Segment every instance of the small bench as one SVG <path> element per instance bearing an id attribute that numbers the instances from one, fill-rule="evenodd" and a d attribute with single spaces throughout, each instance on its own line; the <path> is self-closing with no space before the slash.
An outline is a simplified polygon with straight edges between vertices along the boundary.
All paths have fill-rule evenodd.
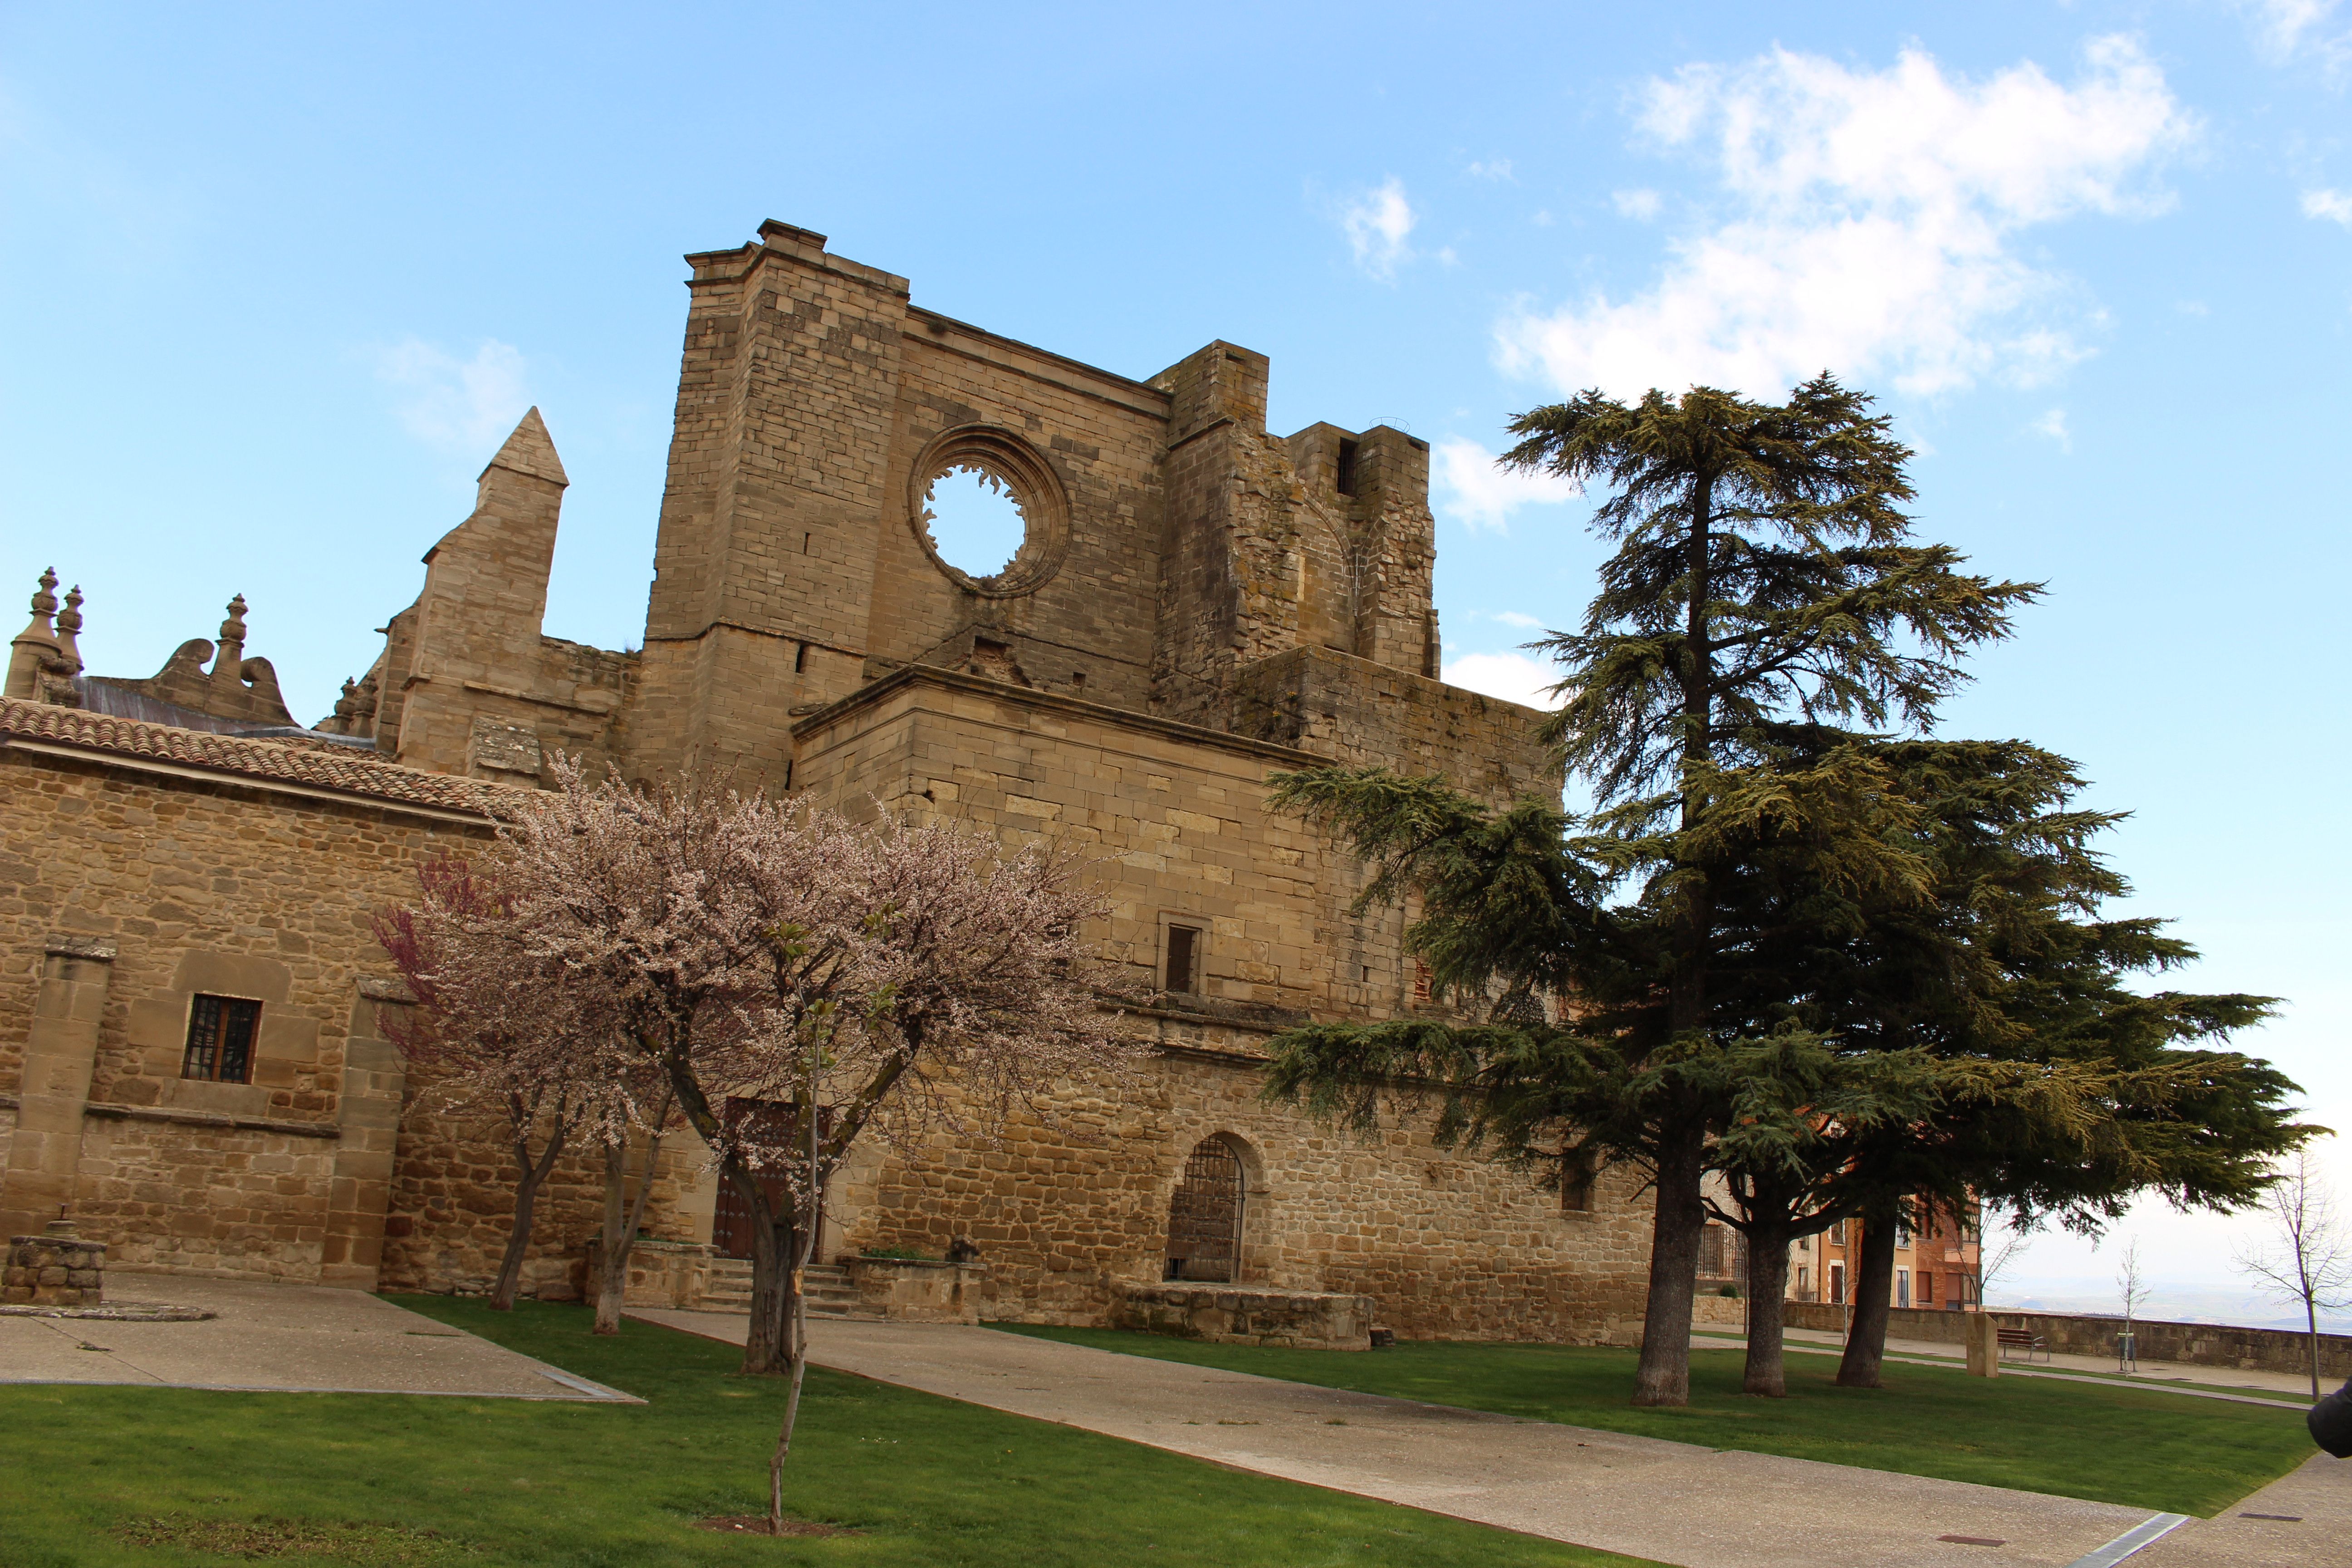
<path id="1" fill-rule="evenodd" d="M 1997 1330 L 1999 1352 L 2005 1356 L 2012 1350 L 2020 1351 L 2029 1362 L 2037 1352 L 2046 1363 L 2050 1358 L 2050 1352 L 2043 1337 L 2021 1329 L 2000 1328 Z"/>

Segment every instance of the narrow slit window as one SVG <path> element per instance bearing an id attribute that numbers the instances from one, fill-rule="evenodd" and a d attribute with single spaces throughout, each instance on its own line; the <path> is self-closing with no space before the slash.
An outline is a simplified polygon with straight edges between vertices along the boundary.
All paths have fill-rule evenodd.
<path id="1" fill-rule="evenodd" d="M 182 1076 L 186 1079 L 235 1083 L 248 1083 L 261 1003 L 253 1000 L 198 994 L 193 1001 Z"/>
<path id="2" fill-rule="evenodd" d="M 1414 963 L 1412 993 L 1412 1001 L 1418 1004 L 1429 1004 L 1433 997 L 1433 975 L 1427 963 L 1416 959 Z"/>
<path id="3" fill-rule="evenodd" d="M 1356 493 L 1359 445 L 1356 441 L 1344 439 L 1339 445 L 1335 487 L 1339 494 L 1352 496 Z"/>
<path id="4" fill-rule="evenodd" d="M 1162 988 L 1172 994 L 1196 994 L 1199 987 L 1200 931 L 1195 928 L 1171 924 L 1166 932 L 1165 975 Z"/>
<path id="5" fill-rule="evenodd" d="M 795 673 L 806 672 L 809 645 L 805 642 L 797 643 L 794 668 Z"/>

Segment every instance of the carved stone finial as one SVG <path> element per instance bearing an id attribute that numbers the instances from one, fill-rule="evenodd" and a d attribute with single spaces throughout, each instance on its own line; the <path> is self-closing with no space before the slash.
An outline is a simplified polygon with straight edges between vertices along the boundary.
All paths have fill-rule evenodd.
<path id="1" fill-rule="evenodd" d="M 84 623 L 79 607 L 85 600 L 77 584 L 65 596 L 63 607 L 56 618 L 57 641 L 60 658 L 68 675 L 79 675 L 84 667 L 78 647 L 77 637 Z"/>
<path id="2" fill-rule="evenodd" d="M 54 592 L 58 581 L 53 568 L 44 571 L 30 602 L 31 619 L 11 644 L 5 686 L 5 696 L 37 701 L 53 701 L 57 679 L 79 671 L 79 658 L 75 656 L 71 670 L 65 664 L 71 648 L 70 626 L 61 648 L 56 621 L 59 603 Z M 78 615 L 72 624 L 79 626 Z"/>
<path id="3" fill-rule="evenodd" d="M 238 593 L 226 605 L 227 616 L 217 632 L 220 641 L 242 644 L 246 637 L 247 629 L 245 620 L 247 605 L 242 595 Z"/>

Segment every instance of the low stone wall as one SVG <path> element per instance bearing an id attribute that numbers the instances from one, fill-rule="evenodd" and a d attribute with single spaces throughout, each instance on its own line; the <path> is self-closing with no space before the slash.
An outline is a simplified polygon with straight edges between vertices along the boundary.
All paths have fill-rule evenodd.
<path id="1" fill-rule="evenodd" d="M 1123 1283 L 1114 1286 L 1111 1318 L 1113 1327 L 1213 1342 L 1359 1351 L 1369 1349 L 1374 1302 L 1370 1296 L 1172 1282 L 1146 1284 Z"/>
<path id="2" fill-rule="evenodd" d="M 847 1257 L 841 1261 L 857 1295 L 857 1310 L 863 1314 L 900 1321 L 971 1324 L 980 1321 L 979 1309 L 989 1274 L 985 1264 Z"/>
<path id="3" fill-rule="evenodd" d="M 4 1275 L 0 1275 L 0 1304 L 53 1307 L 93 1307 L 102 1304 L 105 1246 L 78 1237 L 60 1221 L 51 1226 L 52 1234 L 12 1236 Z"/>
<path id="4" fill-rule="evenodd" d="M 707 1289 L 712 1247 L 640 1237 L 629 1249 L 627 1283 L 623 1298 L 624 1307 L 695 1310 L 700 1307 Z M 591 1241 L 587 1252 L 583 1296 L 593 1305 L 601 1295 L 603 1271 L 601 1241 Z"/>
<path id="5" fill-rule="evenodd" d="M 1717 1325 L 1745 1326 L 1747 1302 L 1739 1298 L 1717 1295 L 1699 1295 L 1693 1300 L 1693 1318 L 1695 1322 Z"/>
<path id="6" fill-rule="evenodd" d="M 2140 1360 L 2301 1374 L 2309 1370 L 2309 1344 L 2306 1335 L 2290 1331 L 2139 1320 L 2132 1323 Z M 1995 1311 L 1990 1314 L 2003 1329 L 2019 1329 L 2040 1336 L 2053 1352 L 2113 1357 L 2124 1321 L 2118 1317 Z M 1890 1309 L 1888 1337 L 1964 1346 L 1971 1312 L 1916 1309 Z M 1849 1307 L 1790 1301 L 1786 1308 L 1789 1326 L 1843 1332 L 1846 1329 Z M 2320 1334 L 2320 1373 L 2325 1380 L 2352 1377 L 2352 1335 Z"/>

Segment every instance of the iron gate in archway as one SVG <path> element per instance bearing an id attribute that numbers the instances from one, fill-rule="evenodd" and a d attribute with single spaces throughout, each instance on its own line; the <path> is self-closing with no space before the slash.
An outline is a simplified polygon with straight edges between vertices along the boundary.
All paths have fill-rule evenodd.
<path id="1" fill-rule="evenodd" d="M 1190 1153 L 1171 1199 L 1165 1279 L 1233 1283 L 1238 1280 L 1245 1188 L 1244 1171 L 1238 1154 L 1225 1140 L 1214 1136 L 1200 1142 Z"/>

